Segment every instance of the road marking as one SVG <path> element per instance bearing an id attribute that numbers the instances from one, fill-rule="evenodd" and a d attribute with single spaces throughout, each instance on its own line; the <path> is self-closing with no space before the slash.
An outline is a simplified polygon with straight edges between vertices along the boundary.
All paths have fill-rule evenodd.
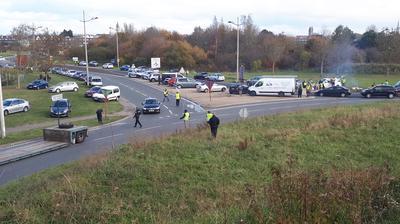
<path id="1" fill-rule="evenodd" d="M 119 136 L 123 136 L 125 134 L 119 133 L 121 134 L 116 134 L 109 136 L 104 137 L 95 139 L 92 141 L 98 141 L 103 140 L 109 138 L 111 138 Z"/>
<path id="2" fill-rule="evenodd" d="M 158 128 L 163 127 L 161 126 L 155 126 L 153 127 L 145 128 L 141 128 L 136 131 L 145 131 Z"/>

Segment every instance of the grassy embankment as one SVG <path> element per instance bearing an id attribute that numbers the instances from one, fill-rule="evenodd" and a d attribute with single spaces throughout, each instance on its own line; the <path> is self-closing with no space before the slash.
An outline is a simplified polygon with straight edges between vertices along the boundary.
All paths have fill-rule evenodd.
<path id="1" fill-rule="evenodd" d="M 5 117 L 5 121 L 7 128 L 30 124 L 34 124 L 52 121 L 56 122 L 56 119 L 49 117 L 49 108 L 51 104 L 51 95 L 53 94 L 47 92 L 47 89 L 37 90 L 27 90 L 25 87 L 28 83 L 38 78 L 38 74 L 26 74 L 24 79 L 21 85 L 21 89 L 18 89 L 14 86 L 9 86 L 3 89 L 3 99 L 12 98 L 21 98 L 29 101 L 31 105 L 31 110 L 25 113 L 15 113 Z M 85 98 L 83 95 L 88 88 L 79 81 L 58 75 L 51 75 L 51 80 L 49 84 L 51 86 L 63 81 L 76 81 L 80 87 L 79 91 L 75 92 L 63 92 L 63 97 L 69 99 L 71 102 L 72 106 L 70 118 L 92 115 L 95 115 L 96 110 L 103 107 L 103 104 L 95 102 L 90 98 Z M 120 111 L 123 109 L 120 103 L 113 101 L 109 103 L 109 112 L 111 113 Z"/>
<path id="2" fill-rule="evenodd" d="M 0 189 L 0 221 L 7 223 L 216 223 L 349 223 L 371 222 L 400 223 L 399 199 L 400 155 L 398 151 L 400 143 L 400 103 L 391 101 L 366 105 L 337 107 L 262 117 L 221 126 L 218 140 L 209 140 L 209 130 L 202 127 L 152 142 L 137 142 L 125 146 L 107 155 L 100 155 L 49 170 L 10 184 Z"/>

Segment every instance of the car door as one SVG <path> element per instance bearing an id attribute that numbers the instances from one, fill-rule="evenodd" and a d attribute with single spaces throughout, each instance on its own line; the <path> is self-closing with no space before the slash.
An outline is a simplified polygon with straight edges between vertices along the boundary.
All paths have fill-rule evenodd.
<path id="1" fill-rule="evenodd" d="M 375 96 L 383 96 L 383 92 L 384 92 L 382 87 L 377 86 L 377 87 L 374 88 L 373 91 L 372 95 Z"/>
<path id="2" fill-rule="evenodd" d="M 8 108 L 9 113 L 14 113 L 18 111 L 18 104 L 17 100 L 13 100 L 11 104 L 10 105 L 9 110 Z"/>

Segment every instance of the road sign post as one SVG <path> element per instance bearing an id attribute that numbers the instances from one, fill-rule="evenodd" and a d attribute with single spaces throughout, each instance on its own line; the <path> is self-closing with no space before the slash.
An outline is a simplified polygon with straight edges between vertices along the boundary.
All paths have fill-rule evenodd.
<path id="1" fill-rule="evenodd" d="M 161 67 L 160 58 L 151 58 L 151 68 L 154 69 L 159 69 Z"/>
<path id="2" fill-rule="evenodd" d="M 211 97 L 212 87 L 214 83 L 213 81 L 209 80 L 208 81 L 207 79 L 206 84 L 208 88 L 209 95 L 210 101 L 211 103 Z"/>
<path id="3" fill-rule="evenodd" d="M 0 75 L 0 113 L 1 111 L 0 118 L 1 134 L 1 138 L 5 138 L 6 137 L 5 124 L 4 114 L 3 105 L 2 87 L 1 73 Z"/>

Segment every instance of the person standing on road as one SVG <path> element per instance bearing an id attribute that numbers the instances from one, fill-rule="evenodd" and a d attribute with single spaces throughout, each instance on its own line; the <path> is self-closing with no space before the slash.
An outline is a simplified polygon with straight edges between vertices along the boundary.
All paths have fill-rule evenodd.
<path id="1" fill-rule="evenodd" d="M 176 95 L 175 93 L 176 99 L 176 106 L 179 107 L 180 103 L 181 96 L 179 91 L 176 91 Z"/>
<path id="2" fill-rule="evenodd" d="M 216 138 L 217 136 L 217 132 L 220 121 L 218 117 L 213 114 L 213 116 L 208 120 L 208 124 L 210 125 L 211 134 L 213 138 Z"/>
<path id="3" fill-rule="evenodd" d="M 166 99 L 169 103 L 169 93 L 167 89 L 165 88 L 163 92 L 163 96 L 164 96 L 163 101 L 164 103 Z"/>
<path id="4" fill-rule="evenodd" d="M 99 124 L 103 124 L 102 118 L 102 114 L 103 110 L 101 109 L 97 109 L 99 110 L 96 110 L 97 119 Z"/>
<path id="5" fill-rule="evenodd" d="M 134 127 L 137 127 L 138 123 L 140 126 L 141 129 L 142 127 L 142 125 L 140 121 L 140 117 L 141 113 L 140 109 L 137 109 L 135 112 L 134 116 L 132 117 L 135 119 L 135 123 Z"/>
<path id="6" fill-rule="evenodd" d="M 189 127 L 190 113 L 185 109 L 183 114 L 181 118 L 179 119 L 183 119 L 185 127 L 185 128 Z"/>
<path id="7" fill-rule="evenodd" d="M 298 95 L 297 94 L 298 98 L 302 98 L 302 94 L 303 90 L 302 86 L 299 86 L 297 91 Z"/>

